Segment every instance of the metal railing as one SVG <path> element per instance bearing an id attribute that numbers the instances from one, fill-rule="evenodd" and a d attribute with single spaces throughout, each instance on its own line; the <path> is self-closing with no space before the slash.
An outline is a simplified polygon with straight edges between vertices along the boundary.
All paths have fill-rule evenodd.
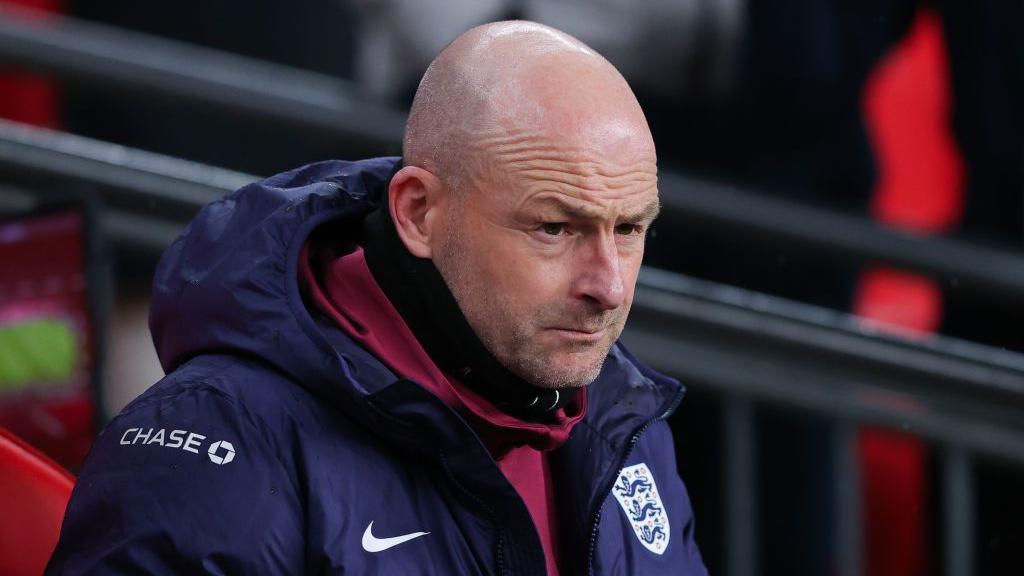
<path id="1" fill-rule="evenodd" d="M 358 90 L 349 82 L 321 74 L 68 17 L 57 17 L 6 4 L 0 4 L 0 62 L 65 78 L 122 94 L 133 93 L 176 97 L 216 107 L 233 114 L 246 114 L 265 120 L 280 122 L 306 130 L 315 130 L 362 142 L 381 151 L 391 150 L 401 140 L 405 115 L 360 96 Z"/>
<path id="2" fill-rule="evenodd" d="M 662 342 L 646 342 L 639 348 L 656 357 L 666 341 L 680 347 L 687 343 L 708 349 L 694 355 L 706 359 L 668 368 L 689 378 L 721 381 L 724 390 L 783 401 L 844 417 L 879 418 L 889 426 L 913 422 L 920 406 L 900 411 L 911 404 L 909 398 L 928 399 L 936 406 L 951 405 L 952 413 L 968 415 L 975 401 L 1015 410 L 1024 408 L 1024 355 L 939 336 L 914 341 L 879 332 L 850 315 L 648 268 L 639 279 L 637 299 L 645 304 L 633 320 Z M 163 250 L 183 226 L 203 205 L 259 177 L 72 135 L 0 120 L 0 178 L 28 190 L 49 190 L 70 182 L 90 188 L 102 207 L 103 232 L 112 240 L 156 253 Z M 746 368 L 736 371 L 740 363 L 706 355 L 712 350 L 744 349 L 755 365 L 754 353 L 779 358 L 792 355 L 795 373 L 775 371 L 751 379 Z M 993 435 L 976 446 L 1009 458 L 1024 459 L 1024 436 L 999 444 Z M 938 427 L 923 426 L 922 433 L 962 440 L 977 435 L 945 421 Z M 893 375 L 883 386 L 906 401 L 850 387 L 860 381 L 881 381 L 877 369 Z M 816 364 L 813 358 L 822 358 L 820 374 L 813 375 L 814 386 L 798 384 Z M 971 403 L 959 398 L 965 385 L 970 386 Z M 128 225 L 139 221 L 160 224 L 146 229 Z M 745 376 L 728 379 L 714 370 L 725 370 Z M 997 421 L 1001 426 L 1021 422 L 1013 418 Z M 959 397 L 953 403 L 944 398 L 950 392 Z M 654 313 L 648 323 L 643 309 Z M 700 323 L 718 327 L 712 332 Z M 836 395 L 844 389 L 850 396 Z"/>
<path id="3" fill-rule="evenodd" d="M 745 576 L 757 573 L 756 498 L 757 461 L 754 405 L 767 403 L 829 416 L 834 457 L 832 463 L 838 498 L 834 519 L 836 563 L 843 575 L 861 574 L 860 489 L 855 430 L 862 424 L 881 425 L 923 438 L 937 448 L 942 497 L 944 563 L 950 576 L 973 574 L 975 505 L 971 471 L 976 455 L 1024 464 L 1024 355 L 943 337 L 914 341 L 880 333 L 851 316 L 654 269 L 644 269 L 638 282 L 633 311 L 623 339 L 649 364 L 694 385 L 715 390 L 723 396 L 725 464 L 727 575 Z"/>
<path id="4" fill-rule="evenodd" d="M 70 182 L 89 188 L 103 208 L 98 216 L 104 236 L 120 244 L 158 255 L 177 236 L 182 226 L 205 204 L 257 178 L 250 175 L 55 131 L 32 127 L 0 119 L 0 177 L 5 183 L 57 196 L 60 185 Z M 28 199 L 22 199 L 7 207 L 7 211 L 23 209 Z M 8 205 L 18 193 L 8 191 Z M 0 211 L 6 207 L 0 202 Z"/>
<path id="5" fill-rule="evenodd" d="M 67 17 L 47 18 L 26 10 L 0 5 L 0 63 L 53 74 L 73 81 L 90 83 L 115 92 L 138 91 L 153 95 L 173 96 L 267 121 L 283 122 L 298 129 L 323 131 L 341 139 L 358 141 L 379 153 L 398 151 L 406 114 L 363 98 L 353 84 L 324 75 Z M 751 193 L 674 174 L 661 175 L 662 200 L 667 210 L 698 226 L 794 244 L 804 250 L 864 260 L 875 260 L 957 281 L 963 288 L 980 288 L 997 297 L 1024 298 L 1024 256 L 886 228 L 871 221 Z"/>
<path id="6" fill-rule="evenodd" d="M 1024 463 L 1024 355 L 939 336 L 918 340 L 900 338 L 871 328 L 852 316 L 646 267 L 638 280 L 634 308 L 624 339 L 651 366 L 721 395 L 725 408 L 726 523 L 730 575 L 756 574 L 756 452 L 754 410 L 765 403 L 828 416 L 833 421 L 835 478 L 842 479 L 835 530 L 843 574 L 857 575 L 860 554 L 857 467 L 853 439 L 857 424 L 879 424 L 919 436 L 940 447 L 947 533 L 945 551 L 954 576 L 971 574 L 973 506 L 970 469 L 975 454 Z M 32 200 L 46 197 L 31 191 L 72 184 L 91 190 L 100 208 L 101 232 L 116 242 L 157 255 L 202 205 L 253 180 L 254 176 L 0 120 L 0 179 L 21 186 Z M 17 211 L 29 207 L 17 202 Z"/>

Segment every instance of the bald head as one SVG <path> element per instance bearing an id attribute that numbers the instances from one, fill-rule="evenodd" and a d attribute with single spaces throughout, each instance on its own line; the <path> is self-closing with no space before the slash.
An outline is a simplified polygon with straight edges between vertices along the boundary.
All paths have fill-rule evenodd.
<path id="1" fill-rule="evenodd" d="M 538 387 L 557 388 L 581 386 L 594 380 L 626 320 L 643 255 L 646 234 L 658 211 L 656 153 L 644 116 L 625 80 L 608 62 L 574 38 L 550 28 L 527 22 L 504 22 L 477 27 L 457 39 L 431 64 L 419 87 L 409 119 L 404 146 L 405 166 L 394 175 L 388 186 L 389 210 L 399 236 L 411 255 L 433 261 L 474 332 L 493 357 L 513 373 Z"/>
<path id="2" fill-rule="evenodd" d="M 403 146 L 405 165 L 418 166 L 438 176 L 451 189 L 461 189 L 466 183 L 493 169 L 493 163 L 510 150 L 556 147 L 564 150 L 604 148 L 614 155 L 645 156 L 654 162 L 654 146 L 643 114 L 628 84 L 611 64 L 577 39 L 555 29 L 531 22 L 515 21 L 482 25 L 466 32 L 449 45 L 429 66 L 419 86 L 409 116 Z"/>

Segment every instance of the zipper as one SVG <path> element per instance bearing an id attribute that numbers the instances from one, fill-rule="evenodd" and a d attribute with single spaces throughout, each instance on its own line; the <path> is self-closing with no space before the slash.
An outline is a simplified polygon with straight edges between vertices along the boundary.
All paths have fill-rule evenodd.
<path id="1" fill-rule="evenodd" d="M 496 575 L 503 576 L 507 574 L 504 564 L 504 551 L 505 531 L 497 521 L 497 515 L 493 508 L 462 485 L 457 479 L 449 466 L 444 449 L 439 449 L 438 454 L 442 469 L 453 485 L 460 491 L 475 502 L 488 516 L 492 525 L 495 529 L 495 557 Z"/>
<path id="2" fill-rule="evenodd" d="M 654 424 L 667 418 L 677 409 L 685 394 L 685 389 L 681 389 L 660 413 L 645 422 L 631 436 L 619 461 L 614 473 L 608 477 L 603 488 L 598 494 L 605 495 L 596 503 L 596 507 L 592 515 L 587 557 L 587 575 L 592 576 L 594 568 L 593 564 L 596 551 L 596 542 L 598 535 L 598 526 L 602 515 L 601 511 L 614 482 L 618 476 L 642 435 L 648 429 Z"/>
<path id="3" fill-rule="evenodd" d="M 491 524 L 495 529 L 495 563 L 497 576 L 507 576 L 507 569 L 505 565 L 505 547 L 506 531 L 498 521 L 495 510 L 475 494 L 460 483 L 449 465 L 446 451 L 442 448 L 438 448 L 436 453 L 438 462 L 444 474 L 455 487 L 478 505 L 486 514 Z M 381 408 L 374 401 L 368 401 L 367 405 L 377 414 L 381 417 L 396 424 L 402 428 L 409 428 L 404 422 Z"/>

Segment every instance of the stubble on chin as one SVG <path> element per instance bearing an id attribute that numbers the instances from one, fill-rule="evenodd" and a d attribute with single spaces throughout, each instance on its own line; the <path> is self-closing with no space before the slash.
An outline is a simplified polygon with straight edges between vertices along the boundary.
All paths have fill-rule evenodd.
<path id="1" fill-rule="evenodd" d="M 484 343 L 503 365 L 525 381 L 540 388 L 553 389 L 577 388 L 589 385 L 598 377 L 612 345 L 617 340 L 621 330 L 621 324 L 610 326 L 607 339 L 599 343 L 576 346 L 568 345 L 555 349 L 542 345 L 539 331 L 531 337 L 520 334 L 495 352 L 496 347 L 489 343 Z M 582 356 L 587 357 L 584 362 Z"/>

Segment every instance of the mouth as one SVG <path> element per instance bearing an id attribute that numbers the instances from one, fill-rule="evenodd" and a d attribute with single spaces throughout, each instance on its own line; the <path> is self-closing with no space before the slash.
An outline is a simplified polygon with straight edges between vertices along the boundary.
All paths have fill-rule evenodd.
<path id="1" fill-rule="evenodd" d="M 605 336 L 607 328 L 591 329 L 587 328 L 583 329 L 573 328 L 552 328 L 551 330 L 561 338 L 580 343 L 589 343 L 602 341 Z"/>

